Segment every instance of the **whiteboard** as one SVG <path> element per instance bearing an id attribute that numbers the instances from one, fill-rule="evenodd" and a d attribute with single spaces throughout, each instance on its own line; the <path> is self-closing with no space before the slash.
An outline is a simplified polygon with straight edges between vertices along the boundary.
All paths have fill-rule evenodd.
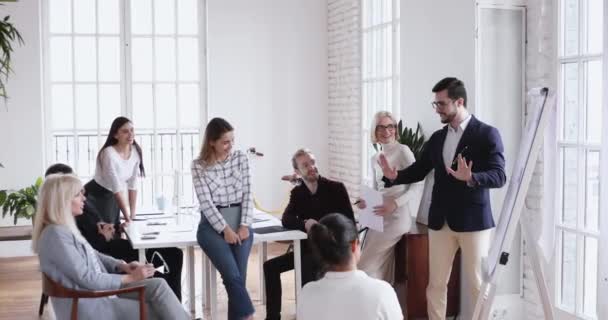
<path id="1" fill-rule="evenodd" d="M 528 118 L 523 132 L 520 146 L 511 176 L 508 180 L 509 184 L 500 215 L 500 219 L 496 228 L 494 238 L 484 268 L 484 274 L 488 276 L 493 274 L 503 252 L 508 254 L 523 207 L 529 185 L 536 163 L 540 146 L 543 140 L 543 134 L 551 112 L 555 112 L 555 106 L 556 102 L 554 93 L 545 88 L 536 88 L 528 91 L 528 98 L 534 108 Z"/>

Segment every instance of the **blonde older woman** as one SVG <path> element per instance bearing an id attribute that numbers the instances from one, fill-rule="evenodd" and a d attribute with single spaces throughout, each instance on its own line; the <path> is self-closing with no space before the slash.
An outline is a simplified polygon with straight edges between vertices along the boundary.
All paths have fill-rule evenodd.
<path id="1" fill-rule="evenodd" d="M 79 290 L 116 290 L 122 287 L 144 285 L 148 319 L 190 319 L 188 315 L 165 281 L 157 278 L 149 279 L 155 272 L 153 265 L 143 265 L 136 262 L 127 263 L 100 253 L 93 249 L 80 233 L 73 217 L 82 214 L 85 198 L 80 180 L 76 176 L 67 174 L 52 174 L 47 177 L 40 190 L 32 240 L 32 248 L 39 256 L 41 271 L 64 287 Z M 139 305 L 137 294 L 124 294 L 114 298 L 79 299 L 78 318 L 83 319 L 101 318 L 106 319 L 136 319 L 139 313 Z M 71 298 L 51 298 L 57 319 L 68 319 L 71 311 Z"/>
<path id="2" fill-rule="evenodd" d="M 384 280 L 390 283 L 394 283 L 394 247 L 403 235 L 409 231 L 412 221 L 412 215 L 415 214 L 420 201 L 423 185 L 419 183 L 408 185 L 397 185 L 386 189 L 382 180 L 383 173 L 377 161 L 380 154 L 384 154 L 391 166 L 400 170 L 406 168 L 415 162 L 415 157 L 409 147 L 398 142 L 397 123 L 391 112 L 381 111 L 375 114 L 371 127 L 371 142 L 380 144 L 380 151 L 371 157 L 372 182 L 374 189 L 383 192 L 384 202 L 381 206 L 374 207 L 374 212 L 384 217 L 384 232 L 379 232 L 371 229 L 367 232 L 358 267 L 372 277 Z M 362 199 L 357 204 L 360 209 L 366 208 L 366 203 Z"/>

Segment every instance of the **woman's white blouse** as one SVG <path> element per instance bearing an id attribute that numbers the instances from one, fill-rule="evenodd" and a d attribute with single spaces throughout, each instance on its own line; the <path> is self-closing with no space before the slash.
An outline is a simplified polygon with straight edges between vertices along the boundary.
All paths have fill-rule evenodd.
<path id="1" fill-rule="evenodd" d="M 98 161 L 96 161 L 96 166 L 94 180 L 100 185 L 106 189 L 112 191 L 113 193 L 122 192 L 126 190 L 137 190 L 137 184 L 139 176 L 139 165 L 141 161 L 139 155 L 134 147 L 132 147 L 130 157 L 127 159 L 123 159 L 113 146 L 111 146 L 104 149 L 101 153 Z"/>
<path id="2" fill-rule="evenodd" d="M 327 272 L 323 278 L 305 285 L 298 299 L 297 320 L 331 320 L 338 319 L 361 320 L 399 320 L 403 319 L 402 311 L 394 289 L 387 282 L 370 277 L 362 271 L 357 270 L 342 272 Z"/>
<path id="3" fill-rule="evenodd" d="M 384 196 L 394 198 L 399 208 L 407 205 L 410 212 L 415 214 L 417 211 L 423 186 L 423 182 L 419 182 L 411 184 L 405 184 L 395 185 L 389 188 L 385 188 L 385 184 L 382 180 L 383 176 L 383 172 L 378 163 L 380 152 L 385 155 L 391 167 L 401 170 L 407 168 L 416 161 L 413 153 L 407 146 L 394 141 L 393 143 L 382 145 L 382 151 L 375 154 L 371 160 L 373 179 L 373 188 L 382 192 Z"/>

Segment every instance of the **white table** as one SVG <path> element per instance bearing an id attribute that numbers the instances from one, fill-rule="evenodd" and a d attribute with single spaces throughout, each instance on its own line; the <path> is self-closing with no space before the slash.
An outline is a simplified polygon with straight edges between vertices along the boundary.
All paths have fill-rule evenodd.
<path id="1" fill-rule="evenodd" d="M 195 315 L 195 298 L 194 253 L 194 248 L 199 246 L 196 237 L 198 226 L 200 219 L 200 214 L 183 214 L 164 217 L 148 216 L 146 221 L 133 221 L 127 229 L 126 233 L 134 249 L 139 250 L 139 262 L 145 262 L 145 249 L 171 247 L 187 247 L 187 256 L 189 275 L 190 311 Z M 261 299 L 265 304 L 265 295 L 263 265 L 267 257 L 267 243 L 277 241 L 294 241 L 294 260 L 296 301 L 301 289 L 301 251 L 300 240 L 308 238 L 305 232 L 297 230 L 290 230 L 281 232 L 262 234 L 254 234 L 254 244 L 260 244 L 259 262 L 260 266 L 260 293 Z M 204 299 L 203 307 L 208 306 L 211 310 L 211 319 L 217 319 L 217 297 L 216 270 L 204 254 L 202 263 Z M 280 219 L 255 209 L 255 220 L 252 227 L 257 228 L 268 226 L 281 225 Z M 142 236 L 150 232 L 158 232 L 155 239 L 143 240 Z M 167 223 L 163 225 L 149 225 L 155 223 Z"/>

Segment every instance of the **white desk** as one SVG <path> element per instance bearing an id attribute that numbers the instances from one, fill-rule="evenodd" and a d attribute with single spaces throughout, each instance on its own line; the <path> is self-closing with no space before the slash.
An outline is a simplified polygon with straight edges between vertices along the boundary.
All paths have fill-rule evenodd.
<path id="1" fill-rule="evenodd" d="M 187 256 L 189 275 L 190 311 L 195 314 L 194 248 L 198 246 L 196 235 L 201 214 L 194 214 L 183 214 L 178 216 L 163 218 L 156 217 L 143 221 L 133 221 L 127 229 L 126 233 L 134 249 L 139 249 L 139 261 L 145 262 L 145 249 L 171 247 L 187 247 Z M 301 289 L 301 266 L 300 255 L 301 249 L 300 240 L 307 238 L 307 234 L 296 229 L 288 231 L 264 234 L 254 234 L 254 244 L 260 244 L 260 289 L 261 299 L 265 304 L 265 295 L 263 269 L 263 264 L 266 260 L 267 254 L 267 243 L 277 241 L 294 241 L 294 260 L 296 301 Z M 203 278 L 204 302 L 203 307 L 208 306 L 211 310 L 211 319 L 217 319 L 217 306 L 216 281 L 210 281 L 216 279 L 216 270 L 203 253 Z M 258 228 L 268 226 L 281 225 L 280 220 L 268 214 L 255 210 L 255 218 L 266 221 L 253 222 L 252 228 Z M 147 240 L 141 240 L 145 233 L 159 231 L 155 239 Z M 160 223 L 165 223 L 165 225 L 149 225 L 150 223 Z"/>

